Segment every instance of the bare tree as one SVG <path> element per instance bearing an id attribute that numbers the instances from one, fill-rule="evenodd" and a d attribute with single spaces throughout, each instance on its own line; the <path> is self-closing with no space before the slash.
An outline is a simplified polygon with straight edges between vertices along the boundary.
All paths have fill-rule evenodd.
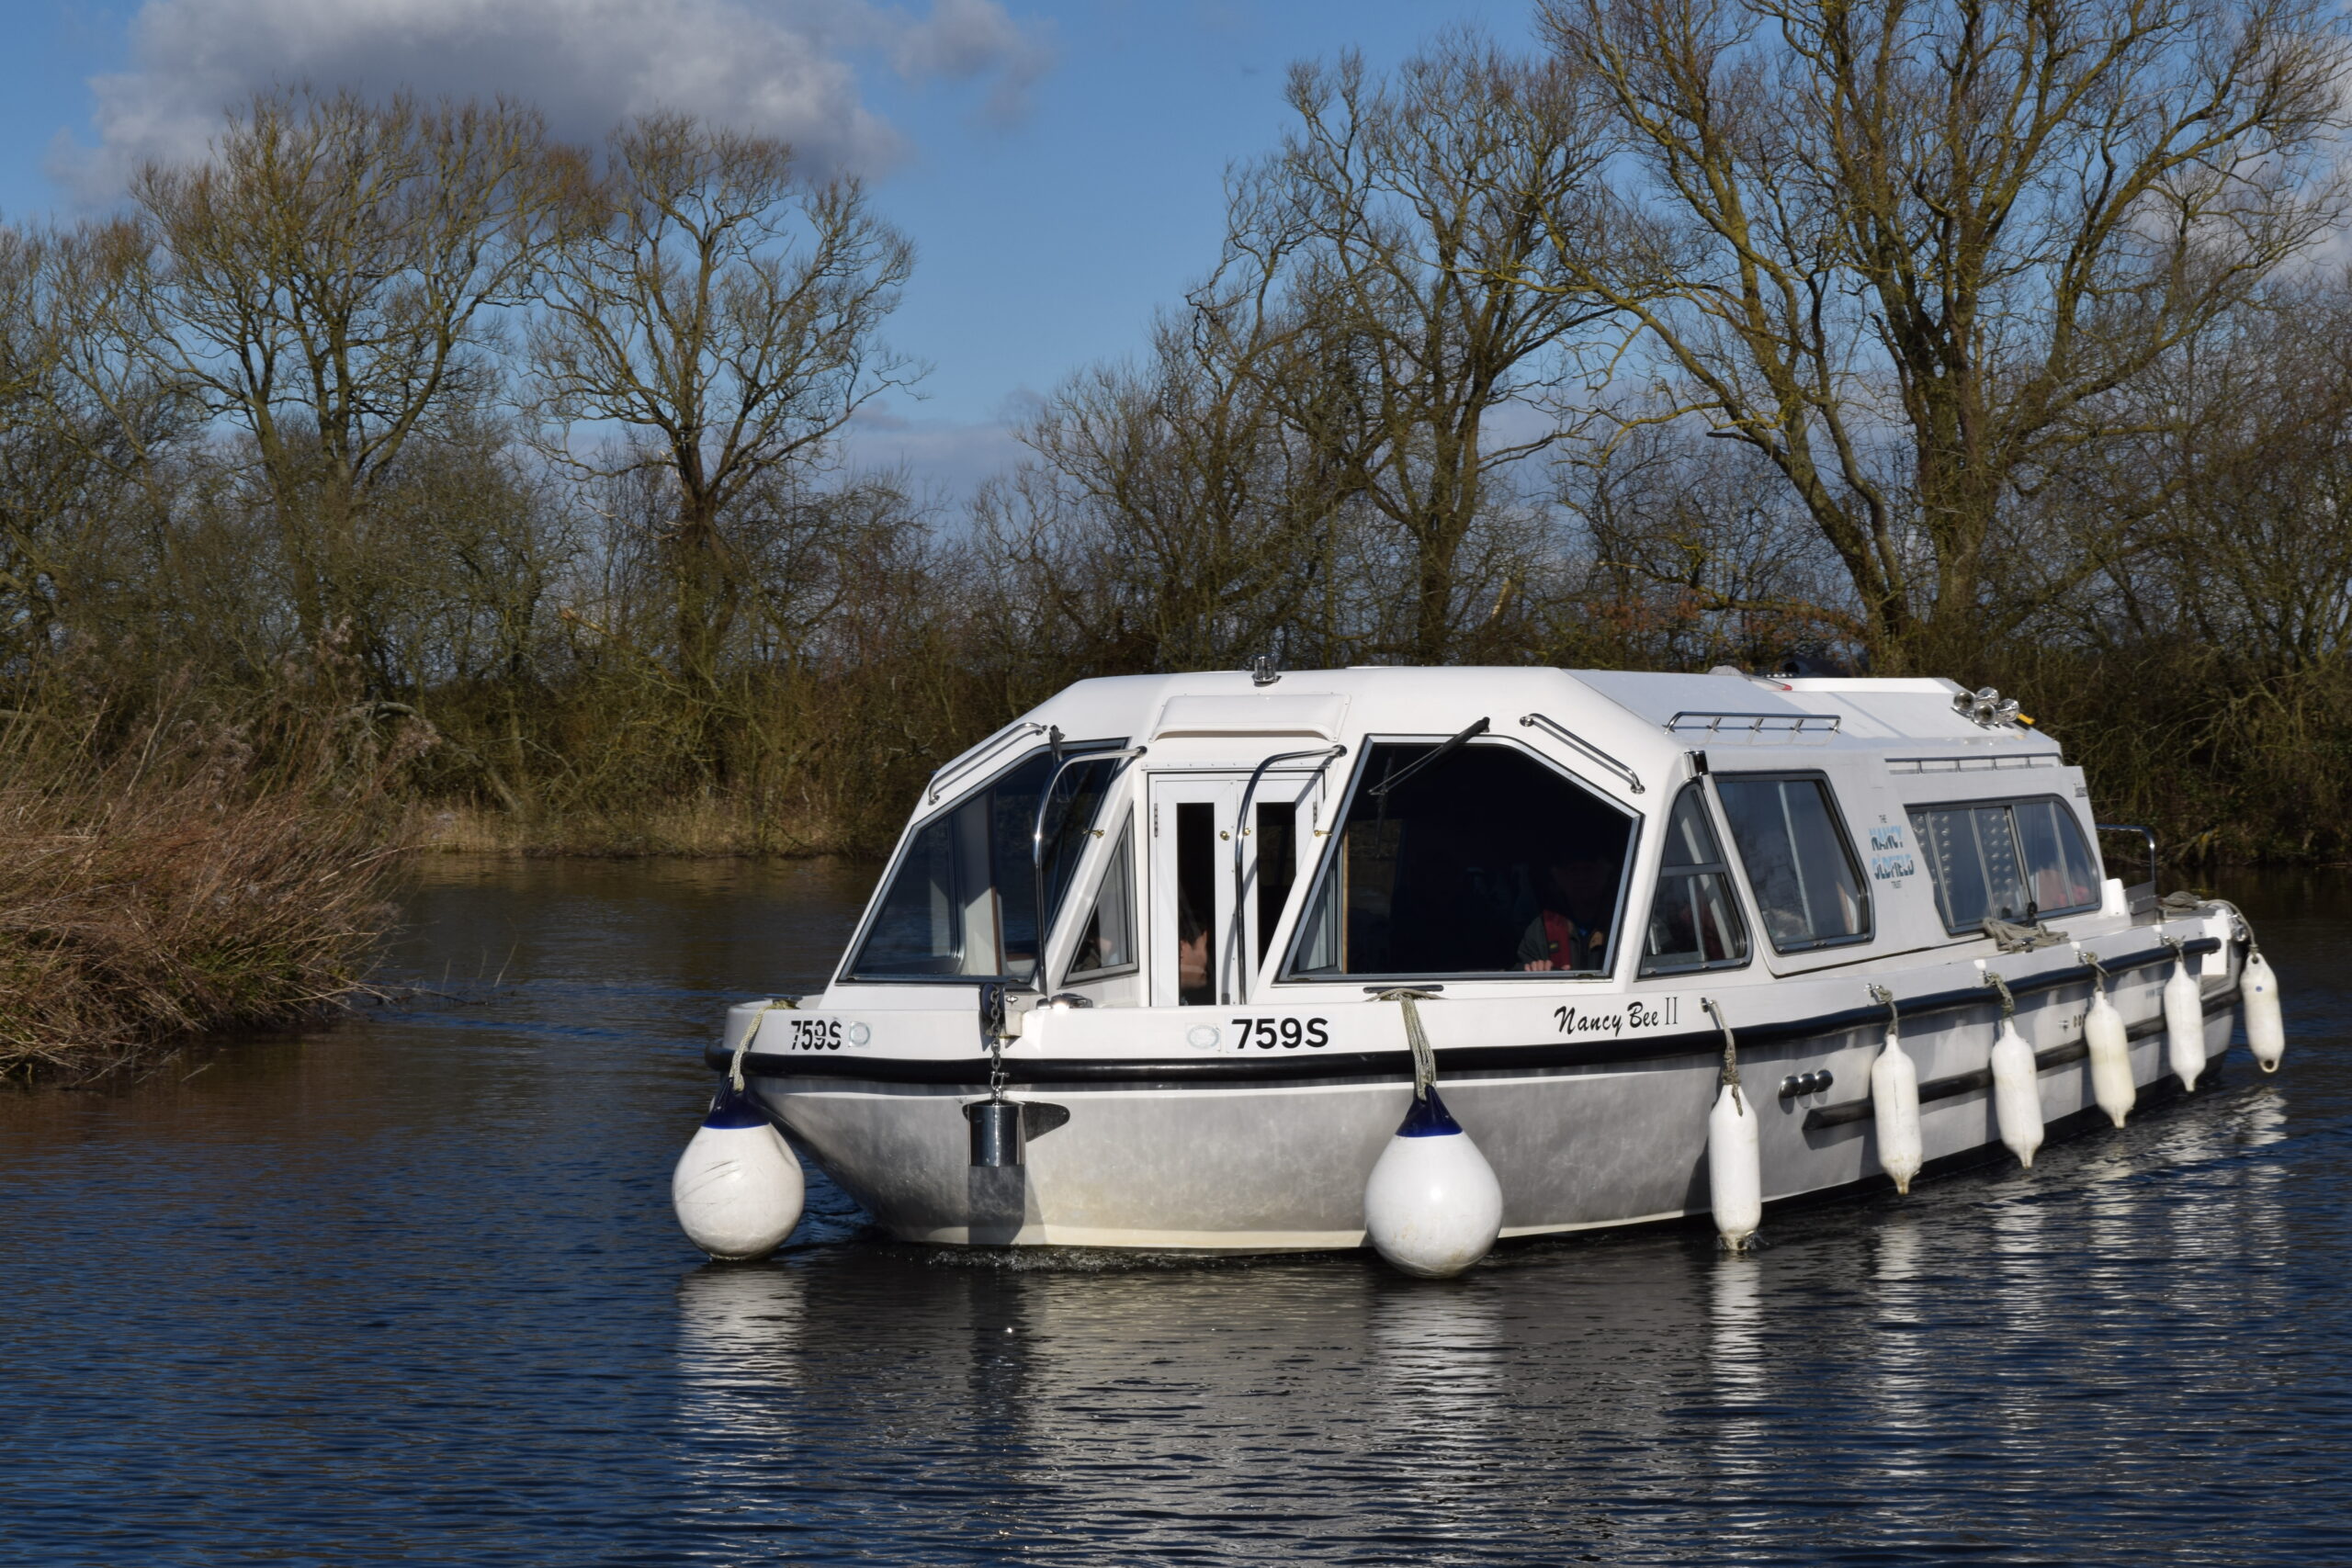
<path id="1" fill-rule="evenodd" d="M 811 468 L 831 455 L 832 440 L 861 406 L 914 379 L 919 368 L 883 347 L 877 334 L 912 266 L 911 244 L 873 213 L 857 181 L 812 185 L 800 177 L 784 143 L 702 126 L 684 117 L 661 114 L 634 120 L 613 136 L 600 219 L 562 252 L 534 339 L 535 363 L 549 410 L 561 417 L 620 426 L 625 439 L 599 452 L 571 452 L 572 461 L 605 473 L 650 469 L 664 479 L 672 502 L 660 527 L 660 549 L 672 592 L 672 653 L 684 695 L 707 711 L 721 700 L 722 658 L 752 575 L 741 526 L 757 518 L 761 491 L 785 470 Z"/>
<path id="2" fill-rule="evenodd" d="M 373 106 L 354 96 L 295 92 L 258 97 L 231 122 L 210 159 L 189 165 L 148 164 L 131 186 L 164 262 L 150 288 L 124 293 L 123 341 L 247 436 L 277 525 L 295 609 L 306 638 L 314 642 L 359 609 L 369 562 L 361 523 L 379 478 L 391 470 L 406 443 L 450 400 L 481 396 L 494 373 L 485 344 L 496 313 L 526 302 L 577 173 L 575 161 L 548 144 L 537 112 L 507 106 L 423 106 L 404 96 Z"/>
<path id="3" fill-rule="evenodd" d="M 1562 224 L 1558 248 L 1572 283 L 1637 320 L 1659 359 L 1652 418 L 1694 414 L 1770 460 L 1840 558 L 1883 669 L 1957 664 L 2034 612 L 2034 601 L 1987 604 L 1984 589 L 1998 513 L 2086 446 L 2118 436 L 2107 394 L 2143 374 L 2338 222 L 2343 204 L 2318 165 L 2339 115 L 2342 39 L 2315 0 L 1892 0 L 1818 5 L 1767 0 L 1545 0 L 1541 17 L 1559 54 L 1599 83 L 1644 178 L 1625 200 L 1609 252 L 1588 255 L 1582 222 Z M 2078 573 L 2044 578 L 2039 594 L 2064 592 Z"/>
<path id="4" fill-rule="evenodd" d="M 1139 366 L 1103 366 L 1071 378 L 1021 433 L 1036 458 L 983 488 L 973 508 L 1009 604 L 1037 603 L 1035 625 L 1008 617 L 1037 638 L 1026 657 L 1042 657 L 1072 673 L 1104 674 L 1238 664 L 1254 652 L 1322 661 L 1347 639 L 1335 528 L 1347 502 L 1325 454 L 1289 425 L 1263 378 L 1236 362 L 1233 335 L 1198 311 L 1157 324 L 1149 355 Z M 1283 395 L 1294 404 L 1313 389 L 1292 386 Z"/>
<path id="5" fill-rule="evenodd" d="M 1589 201 L 1607 150 L 1600 115 L 1574 70 L 1513 59 L 1474 35 L 1453 32 L 1384 82 L 1369 78 L 1359 56 L 1293 68 L 1286 96 L 1299 121 L 1278 151 L 1236 180 L 1223 267 L 1194 303 L 1234 326 L 1233 361 L 1255 376 L 1295 429 L 1320 446 L 1354 492 L 1405 536 L 1412 600 L 1399 649 L 1427 663 L 1449 657 L 1466 603 L 1458 576 L 1464 542 L 1498 496 L 1495 478 L 1559 438 L 1551 417 L 1499 418 L 1510 405 L 1533 405 L 1559 388 L 1571 367 L 1563 352 L 1606 313 L 1565 270 L 1551 236 Z"/>

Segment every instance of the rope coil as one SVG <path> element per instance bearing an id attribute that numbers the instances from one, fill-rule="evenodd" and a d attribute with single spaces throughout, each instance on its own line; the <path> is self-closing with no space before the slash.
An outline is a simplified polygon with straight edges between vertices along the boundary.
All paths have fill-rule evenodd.
<path id="1" fill-rule="evenodd" d="M 1433 993 L 1408 987 L 1401 987 L 1380 993 L 1377 999 L 1397 1001 L 1401 1005 L 1408 1044 L 1413 1058 L 1415 1100 L 1425 1100 L 1435 1078 L 1434 1054 L 1426 1035 L 1417 1007 L 1418 1000 L 1433 998 Z"/>

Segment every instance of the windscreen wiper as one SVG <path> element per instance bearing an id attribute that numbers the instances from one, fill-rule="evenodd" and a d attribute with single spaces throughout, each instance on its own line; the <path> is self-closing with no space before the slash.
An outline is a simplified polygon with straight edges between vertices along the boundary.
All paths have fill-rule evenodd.
<path id="1" fill-rule="evenodd" d="M 1385 778 L 1366 792 L 1374 797 L 1384 797 L 1419 773 L 1460 749 L 1475 737 L 1488 731 L 1489 718 L 1481 717 L 1464 729 L 1439 745 L 1424 756 Z"/>

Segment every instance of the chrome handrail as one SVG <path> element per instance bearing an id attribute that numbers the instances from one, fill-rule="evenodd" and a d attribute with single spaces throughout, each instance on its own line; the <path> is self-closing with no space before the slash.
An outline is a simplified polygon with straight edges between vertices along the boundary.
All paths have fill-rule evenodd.
<path id="1" fill-rule="evenodd" d="M 1831 734 L 1840 733 L 1843 716 L 1794 713 L 1679 711 L 1667 721 L 1664 728 L 1669 734 L 1683 728 L 1703 728 L 1710 734 L 1721 733 L 1726 721 L 1747 721 L 1734 727 L 1756 735 L 1763 732 L 1770 727 L 1798 734 L 1807 733 L 1809 724 L 1826 727 L 1817 733 Z"/>
<path id="2" fill-rule="evenodd" d="M 1321 759 L 1317 768 L 1309 772 L 1310 778 L 1348 751 L 1345 744 L 1336 744 L 1325 750 L 1311 749 L 1274 754 L 1263 759 L 1253 772 L 1241 798 L 1234 827 L 1234 873 L 1232 962 L 1231 972 L 1237 979 L 1240 974 L 1246 931 L 1243 913 L 1245 892 L 1244 840 L 1248 836 L 1249 810 L 1257 788 L 1267 771 L 1278 762 L 1312 758 Z M 1229 987 L 1221 1000 L 1227 1005 L 1235 999 Z"/>
<path id="3" fill-rule="evenodd" d="M 935 804 L 948 781 L 967 772 L 1000 750 L 1009 742 L 1047 733 L 1049 727 L 1039 722 L 1024 721 L 985 739 L 944 764 L 932 775 L 927 793 L 927 804 Z"/>
<path id="4" fill-rule="evenodd" d="M 2158 855 L 2156 836 L 2151 828 L 2141 825 L 2098 822 L 2094 824 L 2095 831 L 2137 834 L 2145 841 L 2148 876 L 2145 885 L 2153 891 L 2157 879 Z"/>
<path id="5" fill-rule="evenodd" d="M 1532 713 L 1521 716 L 1521 727 L 1539 727 L 1549 734 L 1573 747 L 1591 761 L 1611 771 L 1623 779 L 1634 794 L 1646 793 L 1636 773 L 1629 766 L 1543 714 Z"/>

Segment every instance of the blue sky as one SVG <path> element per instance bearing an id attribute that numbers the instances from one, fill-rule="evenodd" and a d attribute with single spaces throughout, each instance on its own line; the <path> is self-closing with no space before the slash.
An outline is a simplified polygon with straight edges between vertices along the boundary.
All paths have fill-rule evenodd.
<path id="1" fill-rule="evenodd" d="M 925 480 L 956 492 L 1013 455 L 1003 427 L 1029 400 L 1086 364 L 1134 349 L 1155 307 L 1173 300 L 1216 257 L 1226 165 L 1271 147 L 1284 124 L 1280 92 L 1288 62 L 1359 47 L 1375 66 L 1395 62 L 1443 26 L 1468 22 L 1508 42 L 1528 38 L 1529 0 L 0 0 L 12 47 L 0 69 L 0 212 L 15 220 L 103 206 L 129 159 L 187 149 L 222 102 L 277 80 L 468 94 L 503 92 L 545 104 L 561 130 L 577 135 L 655 99 L 794 139 L 820 161 L 866 173 L 880 209 L 916 240 L 919 271 L 889 334 L 896 346 L 933 363 L 922 400 L 899 400 L 860 429 L 855 454 L 865 462 L 907 461 Z"/>

